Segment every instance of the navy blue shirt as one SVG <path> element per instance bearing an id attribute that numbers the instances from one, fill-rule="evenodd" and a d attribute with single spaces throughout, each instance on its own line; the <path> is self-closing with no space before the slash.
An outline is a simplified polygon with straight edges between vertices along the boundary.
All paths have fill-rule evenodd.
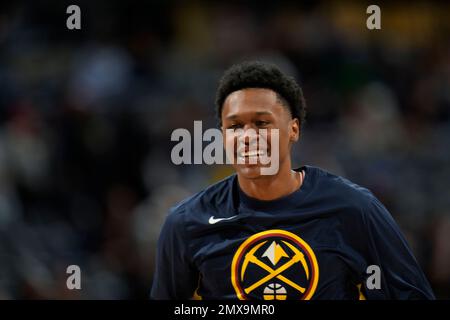
<path id="1" fill-rule="evenodd" d="M 272 201 L 263 201 L 251 198 L 240 190 L 236 175 L 232 175 L 185 200 L 173 208 L 167 217 L 159 238 L 155 273 L 151 293 L 152 299 L 190 299 L 195 293 L 203 299 L 259 299 L 274 300 L 297 299 L 358 299 L 362 295 L 368 299 L 434 299 L 433 292 L 399 228 L 387 210 L 370 191 L 342 178 L 310 165 L 299 168 L 306 174 L 301 188 L 289 195 Z"/>

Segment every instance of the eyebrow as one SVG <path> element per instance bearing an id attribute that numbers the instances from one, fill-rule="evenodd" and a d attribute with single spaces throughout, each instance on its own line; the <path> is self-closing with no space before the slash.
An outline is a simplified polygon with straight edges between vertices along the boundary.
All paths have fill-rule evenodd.
<path id="1" fill-rule="evenodd" d="M 264 115 L 272 115 L 272 112 L 266 111 L 257 111 L 259 112 L 255 112 L 255 115 L 259 116 Z M 240 116 L 236 114 L 232 114 L 232 115 L 226 117 L 226 119 L 230 119 L 229 120 L 235 119 L 239 117 Z"/>

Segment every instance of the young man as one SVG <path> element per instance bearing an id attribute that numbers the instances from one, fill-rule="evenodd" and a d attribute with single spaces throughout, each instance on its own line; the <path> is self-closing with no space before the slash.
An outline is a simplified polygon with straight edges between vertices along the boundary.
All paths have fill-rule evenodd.
<path id="1" fill-rule="evenodd" d="M 217 109 L 227 148 L 233 147 L 232 158 L 242 160 L 232 162 L 237 173 L 213 185 L 175 206 L 167 217 L 159 239 L 156 270 L 151 295 L 155 299 L 189 299 L 195 294 L 204 299 L 359 299 L 434 299 L 432 290 L 393 218 L 371 192 L 341 177 L 329 173 L 317 167 L 307 166 L 292 170 L 290 152 L 292 145 L 298 140 L 305 113 L 305 105 L 301 89 L 292 78 L 285 75 L 275 66 L 258 62 L 248 62 L 233 66 L 223 76 L 217 94 Z M 258 141 L 261 129 L 271 132 L 278 129 L 278 171 L 270 175 L 260 174 L 264 166 L 259 160 L 260 152 L 250 152 L 251 138 L 244 138 L 244 147 L 237 146 L 238 137 L 230 133 L 230 129 L 255 130 Z M 271 155 L 274 142 L 269 133 L 264 152 Z"/>

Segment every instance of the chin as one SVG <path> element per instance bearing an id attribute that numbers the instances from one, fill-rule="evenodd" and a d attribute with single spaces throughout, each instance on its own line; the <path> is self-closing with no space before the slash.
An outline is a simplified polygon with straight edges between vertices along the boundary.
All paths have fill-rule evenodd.
<path id="1" fill-rule="evenodd" d="M 261 171 L 261 166 L 259 165 L 242 165 L 240 166 L 235 168 L 237 174 L 247 179 L 256 179 L 261 177 L 262 176 Z"/>

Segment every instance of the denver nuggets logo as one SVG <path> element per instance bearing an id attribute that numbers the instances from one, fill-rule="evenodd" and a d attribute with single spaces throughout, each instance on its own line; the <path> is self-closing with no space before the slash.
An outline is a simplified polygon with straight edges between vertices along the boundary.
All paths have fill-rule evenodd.
<path id="1" fill-rule="evenodd" d="M 318 264 L 314 253 L 308 244 L 295 234 L 282 230 L 270 230 L 255 234 L 247 239 L 238 249 L 235 254 L 232 262 L 231 279 L 238 298 L 242 300 L 250 299 L 279 300 L 294 299 L 309 300 L 313 295 L 317 286 L 319 275 Z"/>

